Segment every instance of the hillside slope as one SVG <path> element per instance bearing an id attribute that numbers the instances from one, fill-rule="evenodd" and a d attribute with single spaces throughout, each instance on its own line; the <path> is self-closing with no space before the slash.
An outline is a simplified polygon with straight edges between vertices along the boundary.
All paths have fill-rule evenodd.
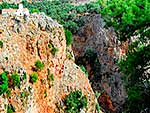
<path id="1" fill-rule="evenodd" d="M 65 112 L 64 98 L 72 91 L 81 90 L 83 94 L 87 96 L 88 102 L 88 106 L 81 111 L 84 113 L 96 113 L 96 100 L 92 89 L 89 83 L 88 79 L 85 75 L 75 63 L 66 57 L 66 42 L 63 27 L 49 17 L 45 16 L 42 12 L 38 14 L 32 14 L 28 17 L 22 17 L 11 15 L 5 14 L 7 15 L 0 15 L 0 39 L 3 44 L 2 48 L 0 48 L 0 72 L 7 72 L 9 80 L 9 92 L 5 93 L 0 96 L 0 113 L 6 113 L 8 106 L 13 106 L 15 113 L 61 113 Z M 14 86 L 11 78 L 14 73 L 18 74 L 20 78 L 20 84 L 18 87 Z M 38 74 L 38 79 L 36 83 L 31 83 L 31 76 L 34 72 Z M 44 65 L 42 68 L 38 69 L 35 63 L 38 61 L 42 62 Z"/>

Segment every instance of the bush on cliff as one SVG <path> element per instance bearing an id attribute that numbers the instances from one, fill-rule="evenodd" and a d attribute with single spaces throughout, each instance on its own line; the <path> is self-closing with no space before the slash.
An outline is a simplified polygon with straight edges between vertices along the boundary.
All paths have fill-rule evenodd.
<path id="1" fill-rule="evenodd" d="M 78 90 L 79 91 L 70 92 L 70 94 L 66 96 L 65 100 L 66 110 L 67 113 L 80 113 L 80 110 L 85 107 L 87 107 L 87 97 L 82 95 L 82 92 Z"/>
<path id="2" fill-rule="evenodd" d="M 2 73 L 1 75 L 0 73 L 0 95 L 1 95 L 7 91 L 8 89 L 8 78 L 6 73 Z"/>
<path id="3" fill-rule="evenodd" d="M 69 30 L 65 30 L 66 42 L 67 47 L 68 46 L 72 44 L 73 40 L 73 36 L 71 32 Z"/>
<path id="4" fill-rule="evenodd" d="M 37 69 L 38 70 L 42 70 L 44 68 L 44 64 L 39 60 L 38 59 L 35 63 L 35 65 Z"/>
<path id="5" fill-rule="evenodd" d="M 30 81 L 31 83 L 35 83 L 38 79 L 38 74 L 35 72 L 31 74 L 30 77 Z"/>
<path id="6" fill-rule="evenodd" d="M 13 87 L 17 86 L 18 88 L 20 85 L 20 75 L 18 73 L 14 72 L 11 76 L 11 78 L 13 81 Z"/>

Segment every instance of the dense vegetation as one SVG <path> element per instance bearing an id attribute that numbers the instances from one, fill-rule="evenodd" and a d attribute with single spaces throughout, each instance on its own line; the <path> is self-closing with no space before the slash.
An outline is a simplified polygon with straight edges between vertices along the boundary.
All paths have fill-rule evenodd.
<path id="1" fill-rule="evenodd" d="M 71 93 L 67 96 L 66 96 L 65 100 L 66 110 L 67 113 L 80 113 L 80 110 L 85 107 L 87 106 L 87 97 L 82 95 L 82 93 L 79 89 L 78 91 L 70 92 Z"/>
<path id="2" fill-rule="evenodd" d="M 149 30 L 150 22 L 150 4 L 149 0 L 113 0 L 100 0 L 103 5 L 103 9 L 101 12 L 104 18 L 107 23 L 108 26 L 113 26 L 116 32 L 118 37 L 121 41 L 125 41 L 127 38 L 131 38 L 131 36 L 140 35 L 139 38 L 142 39 L 147 37 L 150 36 L 150 28 Z"/>
<path id="3" fill-rule="evenodd" d="M 132 42 L 130 46 L 127 54 L 127 58 L 122 60 L 119 64 L 121 70 L 124 74 L 124 80 L 128 95 L 128 98 L 125 105 L 125 112 L 137 113 L 142 112 L 149 112 L 150 110 L 150 103 L 149 105 L 150 99 L 150 76 L 148 71 L 150 63 L 150 46 L 149 42 L 150 34 L 150 28 L 149 30 L 150 24 L 150 4 L 149 0 L 110 0 L 100 0 L 103 5 L 103 9 L 101 12 L 104 18 L 107 23 L 107 26 L 113 26 L 116 32 L 118 37 L 121 41 L 125 41 L 128 39 L 130 40 L 132 36 L 136 36 L 136 39 Z"/>

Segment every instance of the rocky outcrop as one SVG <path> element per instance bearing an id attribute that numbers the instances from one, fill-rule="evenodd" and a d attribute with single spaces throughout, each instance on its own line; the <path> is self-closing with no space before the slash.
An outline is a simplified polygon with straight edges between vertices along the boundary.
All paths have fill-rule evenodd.
<path id="1" fill-rule="evenodd" d="M 102 105 L 101 106 L 108 109 L 112 112 L 119 112 L 121 111 L 121 107 L 124 102 L 125 98 L 125 93 L 121 79 L 121 74 L 117 65 L 116 64 L 118 59 L 121 59 L 127 49 L 128 45 L 128 42 L 122 43 L 118 41 L 116 36 L 112 28 L 106 29 L 104 27 L 105 24 L 103 20 L 100 15 L 96 14 L 89 16 L 85 16 L 84 23 L 85 23 L 83 27 L 81 27 L 76 35 L 74 35 L 74 39 L 73 46 L 72 46 L 76 60 L 77 64 L 79 60 L 81 62 L 86 66 L 89 74 L 89 77 L 93 90 L 98 92 L 101 93 L 101 98 L 100 96 L 99 101 Z M 87 61 L 84 60 L 92 53 L 87 53 L 88 51 L 89 50 L 93 51 L 93 56 L 96 55 L 97 63 L 94 62 L 94 59 L 90 59 Z M 111 101 L 113 102 L 108 102 Z"/>
<path id="2" fill-rule="evenodd" d="M 10 105 L 14 107 L 16 113 L 61 113 L 65 112 L 64 100 L 65 96 L 69 94 L 70 91 L 81 90 L 88 98 L 88 107 L 82 110 L 83 113 L 95 113 L 96 111 L 95 104 L 96 106 L 96 100 L 94 94 L 90 85 L 88 79 L 85 75 L 75 63 L 66 57 L 66 42 L 64 34 L 63 27 L 49 17 L 45 16 L 46 15 L 42 13 L 36 14 L 37 13 L 29 15 L 28 17 L 10 15 L 8 14 L 4 15 L 0 15 L 0 39 L 3 44 L 2 48 L 0 48 L 0 72 L 7 72 L 9 79 L 9 93 L 1 95 L 0 98 L 0 113 L 6 113 L 6 106 Z M 19 74 L 20 78 L 20 87 L 11 87 L 12 82 L 10 78 L 14 72 Z M 34 84 L 30 83 L 30 76 L 33 72 L 37 72 L 38 76 L 38 80 Z M 39 70 L 35 69 L 35 61 L 40 60 L 44 65 L 43 69 Z M 50 74 L 55 76 L 51 79 L 47 79 Z"/>

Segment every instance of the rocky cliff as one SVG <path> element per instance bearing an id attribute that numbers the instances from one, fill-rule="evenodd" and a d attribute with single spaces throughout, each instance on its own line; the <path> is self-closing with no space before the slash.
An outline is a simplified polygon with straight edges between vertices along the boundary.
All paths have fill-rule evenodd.
<path id="1" fill-rule="evenodd" d="M 95 113 L 96 111 L 95 104 L 96 106 L 96 100 L 94 94 L 90 85 L 88 79 L 85 75 L 75 63 L 66 57 L 66 42 L 64 34 L 63 27 L 49 17 L 42 13 L 38 14 L 30 14 L 29 17 L 25 16 L 16 16 L 7 14 L 3 15 L 0 15 L 0 39 L 2 43 L 0 50 L 0 72 L 6 72 L 8 76 L 9 80 L 9 89 L 7 93 L 0 96 L 0 113 L 4 113 L 7 111 L 8 105 L 12 107 L 13 106 L 15 112 L 18 113 L 61 113 L 65 112 L 64 99 L 71 91 L 81 90 L 83 94 L 87 96 L 88 102 L 88 107 L 82 110 L 83 113 Z M 17 73 L 20 79 L 20 83 L 19 87 L 13 86 L 11 85 L 13 84 L 11 79 L 13 73 Z M 38 78 L 37 82 L 33 83 L 30 82 L 30 78 L 33 73 L 38 73 Z M 43 68 L 37 70 L 35 63 L 37 61 L 43 62 Z M 49 75 L 52 75 L 49 79 Z"/>
<path id="2" fill-rule="evenodd" d="M 101 95 L 98 100 L 102 107 L 106 109 L 110 112 L 120 112 L 123 104 L 125 100 L 125 92 L 123 86 L 123 84 L 121 78 L 121 74 L 117 65 L 117 61 L 123 57 L 128 47 L 128 42 L 122 43 L 118 41 L 116 36 L 115 33 L 112 28 L 106 29 L 104 27 L 105 23 L 102 18 L 99 14 L 95 14 L 88 16 L 84 16 L 84 22 L 83 20 L 84 25 L 85 26 L 81 27 L 76 35 L 74 35 L 74 39 L 73 46 L 72 46 L 76 61 L 79 65 L 82 64 L 87 68 L 89 75 L 89 77 L 93 90 L 99 92 Z"/>

